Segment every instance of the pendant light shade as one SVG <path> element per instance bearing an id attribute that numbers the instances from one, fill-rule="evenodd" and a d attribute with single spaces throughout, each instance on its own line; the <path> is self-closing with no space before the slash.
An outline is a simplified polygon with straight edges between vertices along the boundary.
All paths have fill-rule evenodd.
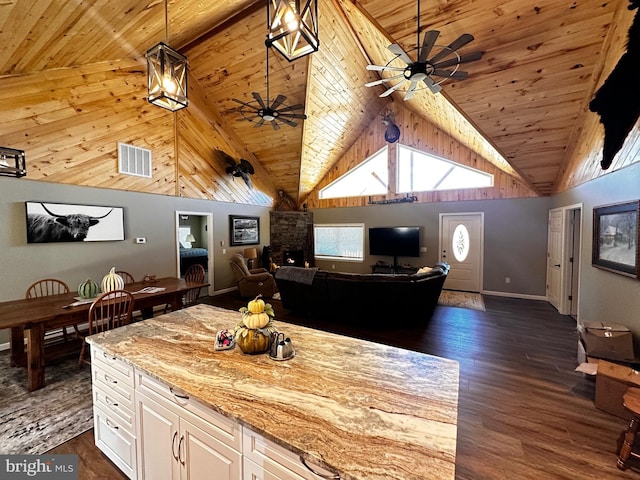
<path id="1" fill-rule="evenodd" d="M 188 61 L 185 57 L 161 41 L 146 52 L 148 84 L 148 101 L 153 104 L 172 111 L 180 110 L 188 105 L 187 88 L 187 81 Z"/>
<path id="2" fill-rule="evenodd" d="M 268 16 L 268 30 L 266 44 L 268 48 L 272 46 L 282 54 L 287 60 L 292 61 L 317 51 L 319 47 L 318 26 L 318 11 L 317 0 L 269 0 L 267 12 Z"/>

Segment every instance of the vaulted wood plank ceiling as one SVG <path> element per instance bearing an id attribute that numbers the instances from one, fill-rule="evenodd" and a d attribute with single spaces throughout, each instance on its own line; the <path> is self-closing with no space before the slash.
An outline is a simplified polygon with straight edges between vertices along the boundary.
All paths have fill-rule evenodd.
<path id="1" fill-rule="evenodd" d="M 385 46 L 396 41 L 412 56 L 417 42 L 417 2 L 413 0 L 320 0 L 320 51 L 290 64 L 275 52 L 270 53 L 270 97 L 285 94 L 289 105 L 304 103 L 308 119 L 295 128 L 284 126 L 278 130 L 238 120 L 234 98 L 249 102 L 254 90 L 266 98 L 266 0 L 169 0 L 166 25 L 164 0 L 9 0 L 0 4 L 0 76 L 5 77 L 113 61 L 138 61 L 142 66 L 146 50 L 162 39 L 189 56 L 191 74 L 229 130 L 253 153 L 276 186 L 301 202 L 372 121 L 377 121 L 388 101 L 399 102 L 441 128 L 475 152 L 543 195 L 568 185 L 567 164 L 582 172 L 582 178 L 598 176 L 592 161 L 599 153 L 581 151 L 585 131 L 600 134 L 586 105 L 623 49 L 625 30 L 615 30 L 616 22 L 629 24 L 628 0 L 598 1 L 541 0 L 533 4 L 525 0 L 422 0 L 421 30 L 440 29 L 440 43 L 447 44 L 463 33 L 472 33 L 476 39 L 462 51 L 483 51 L 483 60 L 464 65 L 470 76 L 466 81 L 446 82 L 439 96 L 423 90 L 405 104 L 402 90 L 385 99 L 378 98 L 384 87 L 366 88 L 363 84 L 379 77 L 365 68 L 368 63 L 385 64 L 392 56 Z M 580 165 L 580 158 L 589 158 L 589 165 Z"/>

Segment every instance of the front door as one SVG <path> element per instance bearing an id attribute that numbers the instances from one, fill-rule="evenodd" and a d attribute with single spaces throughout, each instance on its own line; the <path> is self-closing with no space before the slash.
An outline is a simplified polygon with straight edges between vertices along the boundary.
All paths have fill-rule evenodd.
<path id="1" fill-rule="evenodd" d="M 465 214 L 440 214 L 440 259 L 450 264 L 450 270 L 444 286 L 447 289 L 474 292 L 482 292 L 483 252 L 483 213 L 467 213 Z"/>

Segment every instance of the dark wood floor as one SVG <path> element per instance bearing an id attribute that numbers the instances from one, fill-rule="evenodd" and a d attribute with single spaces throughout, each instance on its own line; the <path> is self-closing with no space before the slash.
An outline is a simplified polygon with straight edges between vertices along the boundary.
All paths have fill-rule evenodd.
<path id="1" fill-rule="evenodd" d="M 453 359 L 460 361 L 460 384 L 456 479 L 509 479 L 520 480 L 565 479 L 570 480 L 639 479 L 637 468 L 622 472 L 616 468 L 617 449 L 627 422 L 593 407 L 595 380 L 575 372 L 577 344 L 574 319 L 560 315 L 547 302 L 486 296 L 486 312 L 438 306 L 427 327 L 399 328 L 395 319 L 389 319 L 386 326 L 367 328 L 332 322 L 329 314 L 325 320 L 315 320 L 285 312 L 278 301 L 273 301 L 277 322 L 290 322 Z M 51 453 L 77 453 L 81 456 L 80 480 L 125 478 L 101 454 L 93 444 L 93 431 L 55 448 Z M 235 310 L 246 304 L 235 292 L 203 299 L 208 303 Z"/>

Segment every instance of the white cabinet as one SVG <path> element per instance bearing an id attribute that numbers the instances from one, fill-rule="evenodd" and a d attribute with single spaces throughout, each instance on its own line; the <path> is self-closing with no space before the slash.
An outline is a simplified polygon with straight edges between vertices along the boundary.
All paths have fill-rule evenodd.
<path id="1" fill-rule="evenodd" d="M 136 427 L 134 407 L 134 392 L 133 367 L 107 354 L 93 345 L 91 349 L 92 363 L 92 388 L 94 407 L 94 434 L 96 446 L 132 480 L 137 480 L 137 446 Z"/>
<path id="2" fill-rule="evenodd" d="M 136 407 L 139 439 L 138 450 L 139 478 L 150 480 L 209 480 L 213 478 L 217 480 L 242 480 L 242 429 L 237 423 L 212 411 L 194 401 L 173 392 L 166 386 L 142 374 L 137 374 L 136 379 Z"/>
<path id="3" fill-rule="evenodd" d="M 340 475 L 315 465 L 306 465 L 301 461 L 300 457 L 289 450 L 282 447 L 245 427 L 243 431 L 244 476 L 243 480 L 301 480 L 340 479 Z"/>

